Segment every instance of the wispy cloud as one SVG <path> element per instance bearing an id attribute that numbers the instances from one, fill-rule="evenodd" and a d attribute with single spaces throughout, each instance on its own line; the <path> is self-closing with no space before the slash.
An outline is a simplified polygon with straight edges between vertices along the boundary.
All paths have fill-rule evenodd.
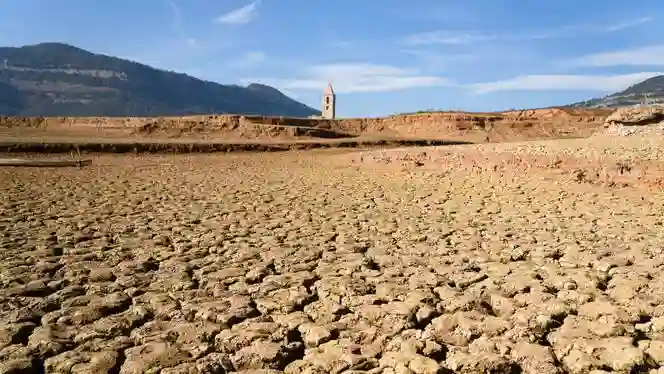
<path id="1" fill-rule="evenodd" d="M 536 40 L 563 37 L 572 34 L 576 28 L 572 26 L 568 26 L 553 30 L 535 30 L 512 35 L 507 35 L 485 34 L 477 31 L 457 30 L 443 30 L 420 33 L 407 36 L 401 40 L 401 43 L 412 46 L 437 45 L 463 45 L 480 43 L 484 42 L 507 41 L 517 41 Z"/>
<path id="2" fill-rule="evenodd" d="M 380 65 L 368 63 L 333 63 L 313 66 L 307 69 L 304 77 L 291 79 L 251 79 L 245 80 L 262 82 L 285 90 L 309 90 L 320 91 L 326 86 L 328 81 L 332 81 L 336 92 L 341 93 L 393 91 L 419 87 L 448 86 L 452 84 L 449 80 L 443 77 L 420 74 L 419 70 L 398 67 L 389 65 Z"/>
<path id="3" fill-rule="evenodd" d="M 608 26 L 604 29 L 608 32 L 613 32 L 618 31 L 637 26 L 643 24 L 647 23 L 653 20 L 653 17 L 649 16 L 639 18 L 635 19 L 617 23 Z"/>
<path id="4" fill-rule="evenodd" d="M 494 33 L 488 34 L 480 31 L 466 30 L 436 30 L 409 35 L 401 39 L 402 43 L 413 46 L 430 45 L 453 45 L 472 44 L 481 42 L 502 41 L 522 41 L 547 39 L 568 37 L 576 35 L 580 33 L 590 33 L 599 34 L 619 31 L 634 27 L 650 22 L 654 18 L 647 16 L 608 25 L 587 24 L 571 25 L 566 25 L 555 28 L 547 29 L 524 30 L 516 34 L 507 34 L 499 35 Z"/>
<path id="5" fill-rule="evenodd" d="M 266 55 L 264 52 L 260 51 L 253 51 L 245 54 L 242 59 L 244 63 L 249 64 L 254 64 L 262 62 L 266 59 Z"/>
<path id="6" fill-rule="evenodd" d="M 173 26 L 175 31 L 184 42 L 190 47 L 197 47 L 197 41 L 195 38 L 188 36 L 185 30 L 185 26 L 184 19 L 182 12 L 180 8 L 177 4 L 175 0 L 165 0 L 168 6 L 171 10 L 173 18 Z"/>
<path id="7" fill-rule="evenodd" d="M 259 0 L 256 0 L 243 7 L 233 10 L 216 18 L 215 21 L 219 23 L 231 25 L 242 25 L 247 24 L 253 20 L 257 16 L 258 10 Z"/>
<path id="8" fill-rule="evenodd" d="M 494 35 L 485 35 L 464 31 L 451 31 L 434 31 L 421 33 L 410 35 L 403 39 L 404 44 L 415 45 L 446 44 L 450 45 L 467 44 L 497 39 L 498 37 Z"/>
<path id="9" fill-rule="evenodd" d="M 409 59 L 414 62 L 424 70 L 429 72 L 436 71 L 449 71 L 450 68 L 456 68 L 463 67 L 464 71 L 467 68 L 469 63 L 475 63 L 483 59 L 486 59 L 486 55 L 479 53 L 443 53 L 427 49 L 410 48 L 398 51 L 408 56 Z M 505 57 L 512 57 L 514 54 L 508 54 L 501 56 L 497 56 L 501 58 Z M 480 52 L 488 52 L 484 50 Z M 491 55 L 491 51 L 487 54 Z"/>
<path id="10" fill-rule="evenodd" d="M 232 61 L 229 65 L 229 67 L 234 68 L 245 68 L 254 67 L 262 62 L 266 60 L 267 57 L 265 53 L 261 51 L 251 51 L 241 55 L 235 60 Z"/>
<path id="11" fill-rule="evenodd" d="M 335 47 L 349 47 L 353 46 L 354 43 L 352 41 L 346 40 L 338 40 L 331 43 L 331 45 Z"/>
<path id="12" fill-rule="evenodd" d="M 616 51 L 591 54 L 586 55 L 563 62 L 564 65 L 582 67 L 603 67 L 626 66 L 664 66 L 664 45 L 649 45 Z"/>
<path id="13" fill-rule="evenodd" d="M 660 74 L 656 72 L 642 72 L 633 74 L 611 75 L 528 75 L 519 76 L 511 79 L 482 83 L 473 84 L 469 86 L 475 93 L 487 93 L 499 91 L 536 91 L 559 90 L 585 90 L 603 92 L 609 92 L 624 89 L 631 85 Z"/>
<path id="14" fill-rule="evenodd" d="M 176 28 L 181 29 L 183 25 L 183 20 L 182 13 L 179 7 L 174 0 L 166 0 L 166 1 L 172 12 L 175 26 Z"/>

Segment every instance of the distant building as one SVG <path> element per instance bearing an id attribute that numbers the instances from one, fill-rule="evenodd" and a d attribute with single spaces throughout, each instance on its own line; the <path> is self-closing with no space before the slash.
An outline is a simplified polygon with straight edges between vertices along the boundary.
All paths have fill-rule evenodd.
<path id="1" fill-rule="evenodd" d="M 326 119 L 335 119 L 336 115 L 336 96 L 333 89 L 331 82 L 330 82 L 324 92 L 323 96 L 323 100 L 322 117 Z"/>

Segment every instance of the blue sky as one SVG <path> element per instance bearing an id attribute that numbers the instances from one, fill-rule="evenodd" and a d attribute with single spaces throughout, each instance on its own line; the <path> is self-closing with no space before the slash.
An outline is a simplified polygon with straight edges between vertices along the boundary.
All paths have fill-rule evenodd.
<path id="1" fill-rule="evenodd" d="M 0 46 L 18 46 L 43 42 L 65 42 L 91 51 L 132 59 L 155 67 L 187 73 L 197 77 L 225 84 L 244 84 L 255 82 L 270 84 L 296 99 L 318 108 L 322 91 L 331 79 L 337 93 L 338 113 L 342 117 L 375 116 L 429 109 L 484 111 L 560 105 L 616 91 L 664 71 L 664 34 L 661 27 L 664 16 L 664 1 L 570 0 L 337 0 L 328 2 L 307 0 L 129 0 L 98 1 L 80 0 L 0 0 Z"/>

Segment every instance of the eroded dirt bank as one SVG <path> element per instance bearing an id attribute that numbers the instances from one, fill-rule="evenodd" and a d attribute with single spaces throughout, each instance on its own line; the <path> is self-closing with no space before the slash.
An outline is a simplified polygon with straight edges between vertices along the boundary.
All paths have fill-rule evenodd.
<path id="1" fill-rule="evenodd" d="M 39 142 L 31 141 L 0 141 L 0 152 L 14 153 L 50 154 L 57 153 L 120 153 L 153 153 L 170 154 L 193 153 L 242 152 L 274 152 L 296 150 L 310 150 L 324 148 L 383 148 L 406 147 L 436 146 L 458 144 L 463 144 L 467 142 L 461 141 L 438 139 L 388 139 L 353 138 L 348 139 L 329 141 L 306 140 L 294 141 L 253 141 L 249 142 L 235 141 L 213 142 L 199 141 L 190 142 L 178 141 L 135 141 L 102 139 L 98 141 L 84 141 L 80 142 L 62 141 Z"/>
<path id="2" fill-rule="evenodd" d="M 656 164 L 662 162 L 661 144 L 630 138 L 579 140 L 372 152 L 315 151 L 262 154 L 151 156 L 98 156 L 92 166 L 80 169 L 0 168 L 0 371 L 66 373 L 226 373 L 437 373 L 444 372 L 545 373 L 656 372 L 664 363 L 664 233 L 661 189 L 632 181 L 628 188 L 569 179 L 564 156 L 574 156 L 575 167 L 592 164 L 602 157 Z M 544 156 L 564 158 L 559 168 L 525 167 L 517 158 Z M 477 163 L 495 157 L 495 168 Z"/>
<path id="3" fill-rule="evenodd" d="M 56 140 L 90 138 L 121 139 L 174 139 L 191 140 L 240 139 L 283 140 L 308 139 L 333 139 L 355 137 L 449 139 L 476 142 L 555 138 L 588 136 L 601 126 L 611 110 L 534 109 L 500 113 L 474 113 L 442 112 L 392 116 L 380 118 L 365 118 L 330 120 L 225 115 L 147 118 L 70 117 L 30 118 L 0 117 L 0 138 L 45 140 Z"/>

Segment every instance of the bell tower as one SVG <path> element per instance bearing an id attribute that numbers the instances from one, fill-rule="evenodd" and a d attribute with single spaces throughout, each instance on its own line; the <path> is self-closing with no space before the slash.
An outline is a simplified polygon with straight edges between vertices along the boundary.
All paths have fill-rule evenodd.
<path id="1" fill-rule="evenodd" d="M 324 92 L 323 97 L 322 117 L 326 119 L 335 119 L 336 115 L 336 96 L 333 89 L 331 82 L 328 82 L 328 85 Z"/>

